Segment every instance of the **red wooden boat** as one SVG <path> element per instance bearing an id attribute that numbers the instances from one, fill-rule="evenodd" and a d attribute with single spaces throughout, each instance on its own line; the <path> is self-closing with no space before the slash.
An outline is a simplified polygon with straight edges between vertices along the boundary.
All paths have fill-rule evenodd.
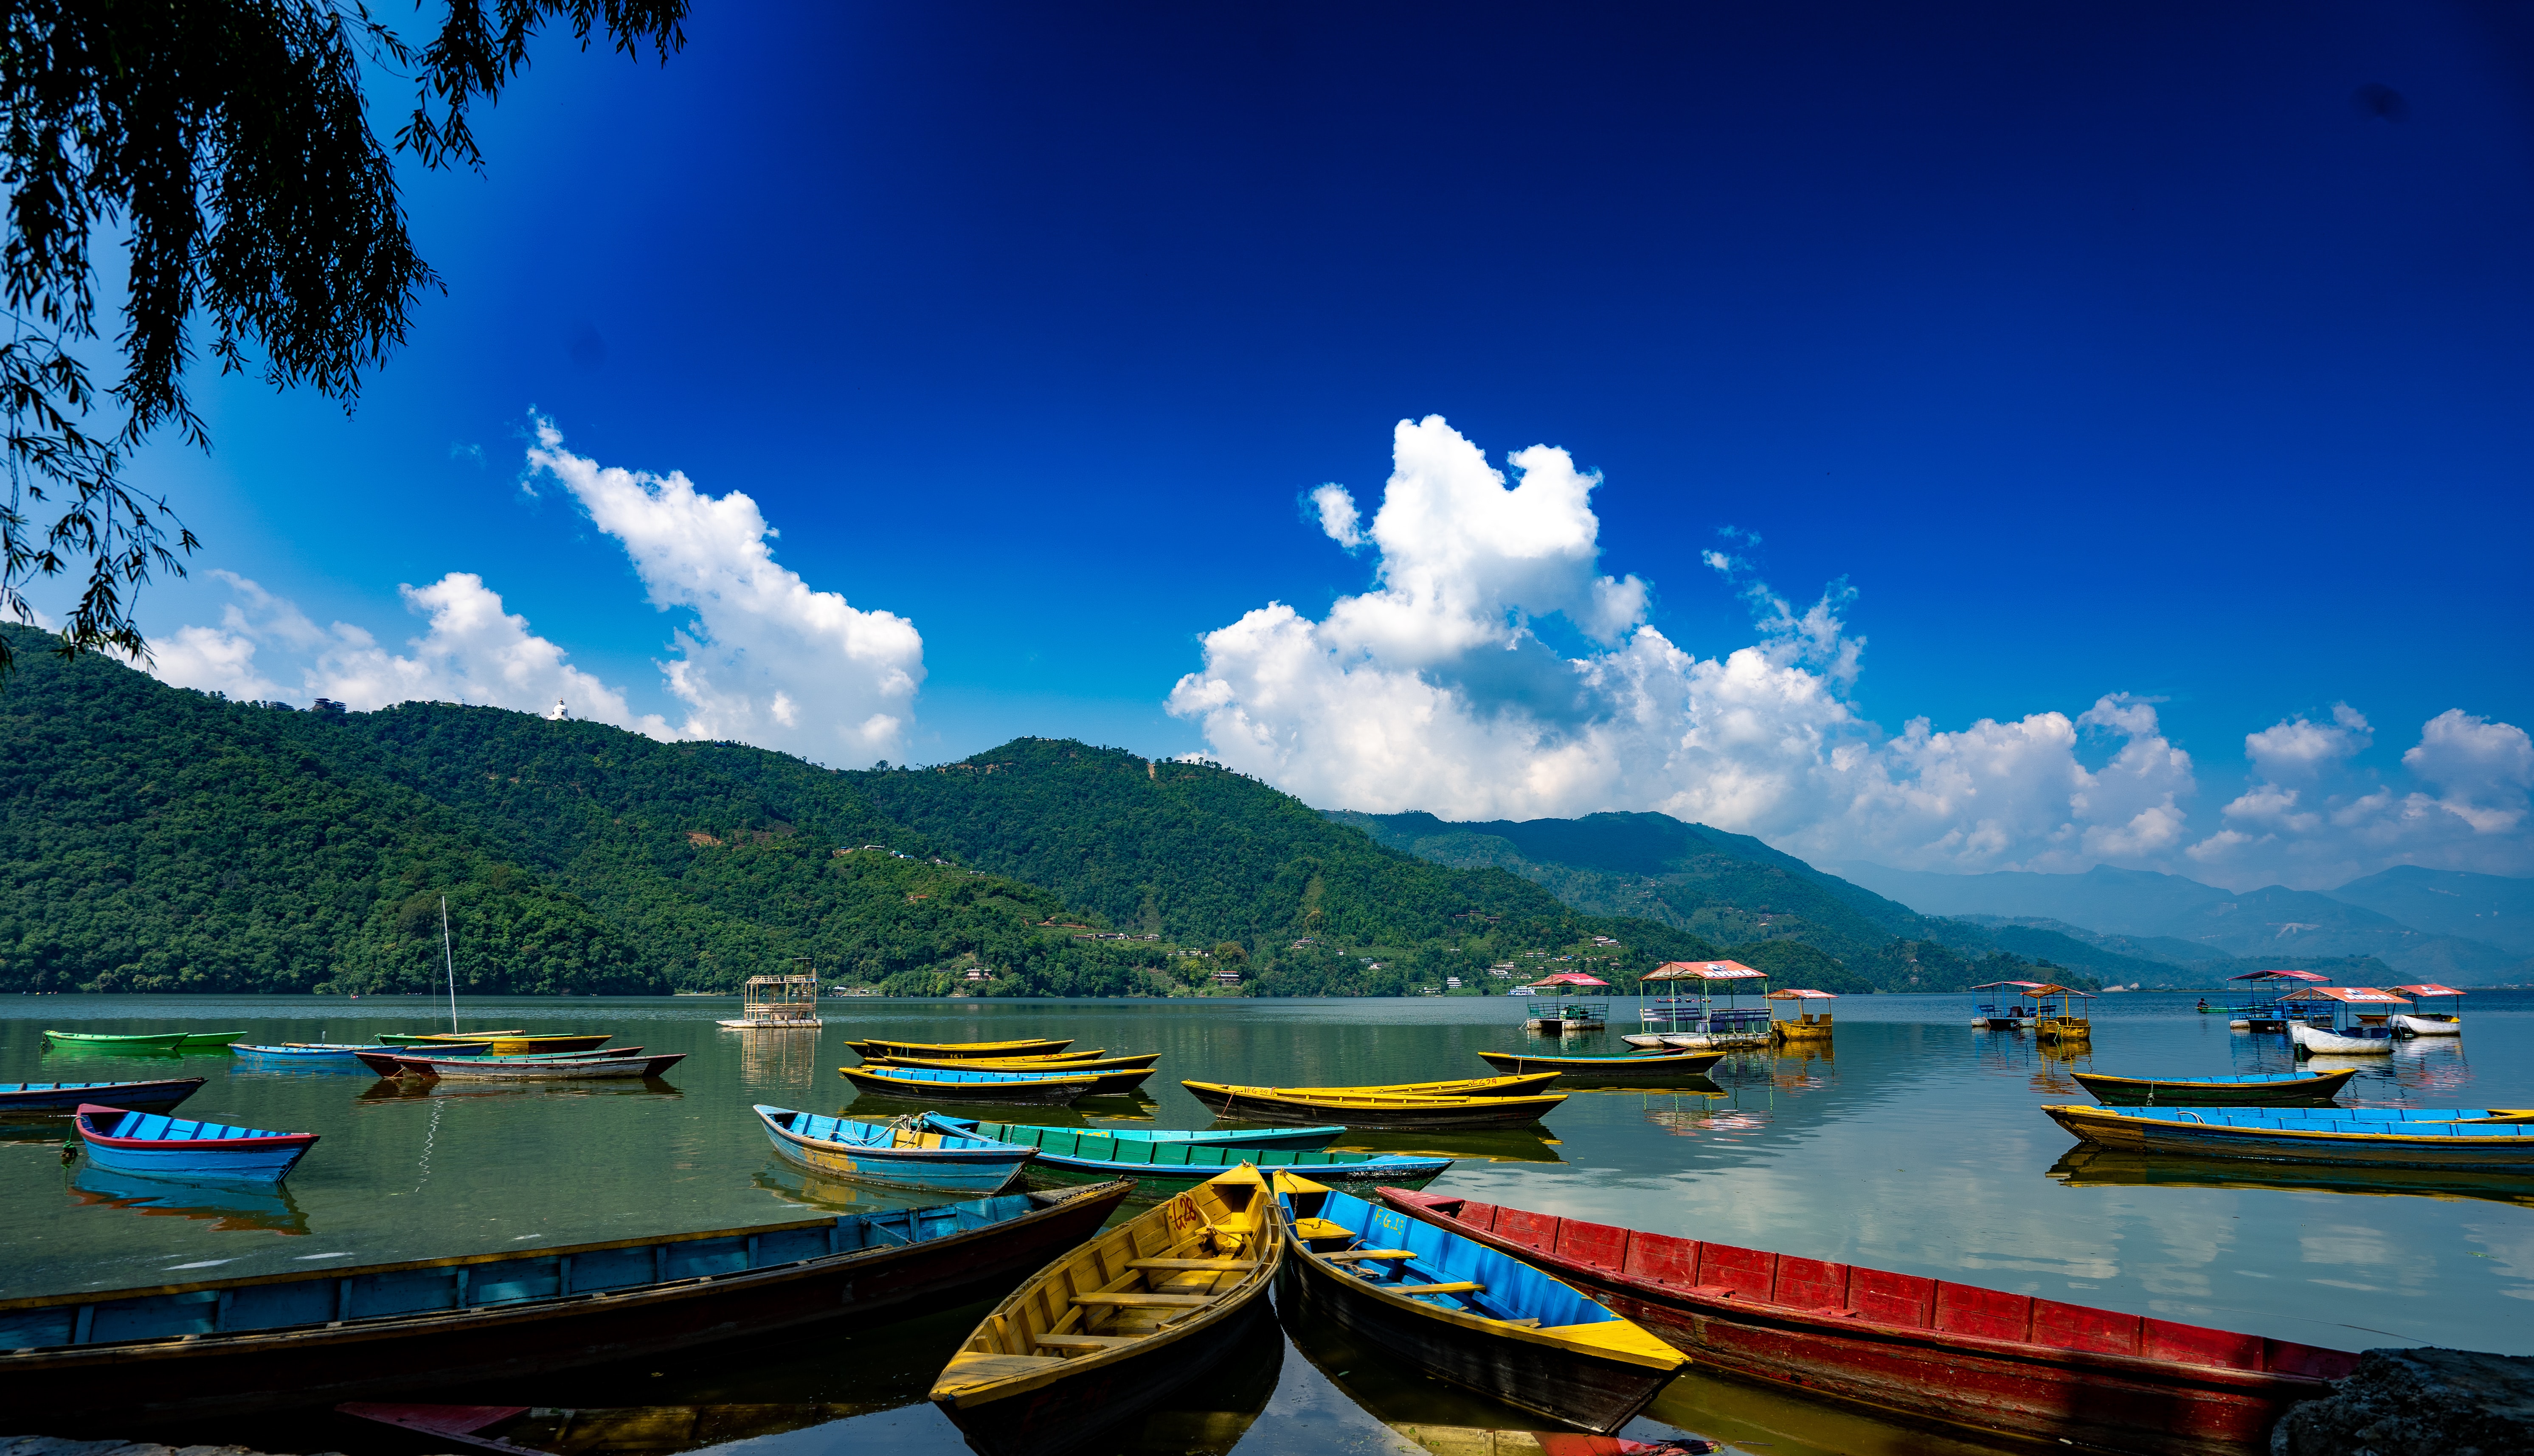
<path id="1" fill-rule="evenodd" d="M 1378 1194 L 1389 1205 L 1537 1264 L 1695 1357 L 1707 1368 L 1790 1386 L 1909 1421 L 2103 1451 L 2229 1456 L 2268 1451 L 2267 1432 L 2291 1404 L 2327 1395 L 2329 1381 L 2356 1368 L 2357 1355 L 1959 1284 L 1573 1220 L 1452 1196 L 1384 1187 Z"/>

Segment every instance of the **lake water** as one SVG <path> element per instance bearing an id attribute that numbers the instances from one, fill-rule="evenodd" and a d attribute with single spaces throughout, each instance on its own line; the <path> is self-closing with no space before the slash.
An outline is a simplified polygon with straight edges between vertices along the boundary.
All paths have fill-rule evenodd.
<path id="1" fill-rule="evenodd" d="M 2338 1348 L 2426 1344 L 2534 1355 L 2534 1180 L 2496 1178 L 2333 1183 L 2248 1164 L 2153 1169 L 2082 1157 L 2039 1105 L 2086 1101 L 2071 1068 L 2174 1076 L 2289 1068 L 2285 1039 L 2235 1034 L 2185 997 L 2127 995 L 2098 1000 L 2090 1055 L 2044 1058 L 2027 1034 L 1973 1030 L 1969 996 L 1846 998 L 1827 1054 L 1734 1056 L 1714 1070 L 1712 1091 L 1578 1091 L 1538 1131 L 1351 1136 L 1338 1147 L 1437 1150 L 1462 1158 L 1433 1187 L 1498 1203 L 1999 1288 Z M 447 1005 L 418 1000 L 24 997 L 0 1024 L 0 1078 L 53 1081 L 204 1074 L 186 1116 L 325 1135 L 280 1193 L 160 1201 L 58 1158 L 59 1132 L 0 1142 L 0 1299 L 775 1221 L 801 1210 L 940 1201 L 812 1183 L 775 1158 L 748 1109 L 758 1102 L 834 1114 L 853 1104 L 844 1042 L 871 1035 L 933 1041 L 1045 1036 L 1163 1058 L 1146 1099 L 1083 1104 L 1086 1119 L 1200 1128 L 1210 1118 L 1176 1079 L 1339 1085 L 1486 1075 L 1478 1050 L 1547 1050 L 1511 999 L 1065 1001 L 831 1001 L 824 1032 L 747 1036 L 712 1025 L 734 1002 L 702 999 L 466 1001 L 465 1026 L 613 1032 L 618 1043 L 692 1054 L 666 1078 L 676 1091 L 446 1087 L 401 1092 L 363 1073 L 260 1073 L 215 1056 L 138 1058 L 43 1050 L 41 1028 L 124 1032 L 244 1028 L 250 1041 L 343 1041 L 447 1027 Z M 965 1448 L 922 1393 L 984 1305 L 875 1329 L 819 1332 L 646 1370 L 594 1370 L 518 1390 L 417 1393 L 413 1398 L 575 1406 L 827 1401 L 863 1415 L 746 1443 L 753 1456 Z M 1418 1451 L 1401 1426 L 1534 1425 L 1308 1331 L 1264 1340 L 1235 1380 L 1143 1433 L 1148 1450 Z M 2534 993 L 2471 996 L 2464 1038 L 2416 1040 L 2351 1082 L 2345 1104 L 2534 1107 Z M 1944 1442 L 1775 1393 L 1693 1373 L 1659 1401 L 1644 1428 L 1688 1428 L 1761 1455 L 1948 1449 Z M 272 1450 L 363 1449 L 359 1432 L 278 1420 L 201 1432 Z"/>

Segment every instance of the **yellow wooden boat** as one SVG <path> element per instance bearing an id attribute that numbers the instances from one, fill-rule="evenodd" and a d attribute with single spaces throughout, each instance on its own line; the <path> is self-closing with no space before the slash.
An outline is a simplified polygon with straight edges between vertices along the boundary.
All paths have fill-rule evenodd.
<path id="1" fill-rule="evenodd" d="M 1352 1127 L 1439 1128 L 1525 1124 L 1538 1121 L 1565 1101 L 1565 1094 L 1478 1096 L 1418 1095 L 1346 1089 L 1280 1088 L 1184 1081 L 1180 1084 L 1221 1118 L 1262 1122 L 1305 1125 L 1335 1122 Z"/>
<path id="2" fill-rule="evenodd" d="M 1541 1092 L 1563 1073 L 1552 1070 L 1486 1077 L 1414 1083 L 1336 1086 L 1300 1086 L 1276 1088 L 1280 1092 L 1295 1093 L 1410 1097 L 1478 1097 L 1529 1096 Z"/>
<path id="3" fill-rule="evenodd" d="M 1257 1169 L 1243 1165 L 1175 1196 L 1046 1266 L 991 1311 L 952 1358 L 929 1394 L 984 1456 L 1052 1456 L 1083 1445 L 1214 1367 L 1271 1308 L 1265 1297 L 1287 1248 L 1274 1198 Z"/>
<path id="4" fill-rule="evenodd" d="M 1072 1041 L 1031 1038 L 990 1042 L 927 1043 L 874 1039 L 847 1042 L 848 1049 L 865 1058 L 897 1056 L 963 1060 L 1042 1056 L 1062 1053 Z"/>
<path id="5" fill-rule="evenodd" d="M 498 1033 L 403 1035 L 387 1035 L 380 1038 L 383 1045 L 404 1047 L 422 1053 L 437 1048 L 489 1044 L 488 1056 L 506 1056 L 562 1054 L 598 1049 L 612 1039 L 612 1034 L 535 1034 L 506 1032 Z"/>

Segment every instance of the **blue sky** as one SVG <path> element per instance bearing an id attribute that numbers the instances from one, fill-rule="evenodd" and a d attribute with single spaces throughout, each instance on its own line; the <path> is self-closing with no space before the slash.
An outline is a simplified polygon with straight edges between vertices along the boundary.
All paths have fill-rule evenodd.
<path id="1" fill-rule="evenodd" d="M 2212 879 L 2328 880 L 2404 860 L 2531 874 L 2516 745 L 2534 716 L 2525 556 L 2534 398 L 2534 26 L 2508 5 L 1655 7 L 1578 15 L 1470 7 L 864 6 L 705 9 L 666 67 L 549 45 L 482 130 L 486 173 L 407 176 L 418 240 L 449 282 L 354 413 L 240 381 L 203 381 L 216 454 L 158 448 L 142 467 L 206 541 L 192 581 L 149 594 L 144 625 L 255 637 L 251 678 L 305 701 L 315 638 L 235 607 L 227 571 L 395 656 L 427 626 L 397 593 L 466 572 L 641 720 L 675 731 L 700 710 L 662 682 L 685 611 L 553 470 L 521 487 L 535 411 L 573 457 L 754 500 L 780 569 L 920 634 L 920 692 L 837 692 L 902 726 L 809 748 L 762 706 L 783 684 L 815 717 L 837 673 L 768 637 L 753 650 L 754 716 L 696 720 L 834 762 L 950 758 L 1027 732 L 1228 758 L 1324 804 L 1493 816 L 1657 807 L 1763 833 L 1807 855 L 1966 870 L 2139 863 Z M 1371 522 L 1394 467 L 1394 426 L 1434 415 L 1490 462 L 1542 443 L 1600 478 L 1586 507 L 1505 528 L 1598 527 L 1557 583 L 1437 576 L 1503 640 L 1382 646 L 1337 632 L 1345 604 L 1453 552 L 1409 528 L 1343 550 L 1305 498 L 1338 481 Z M 1751 660 L 1834 703 L 1680 754 L 1670 725 L 1596 741 L 1616 699 L 1590 696 L 1546 709 L 1488 664 L 1621 652 L 1559 605 L 1600 576 L 1644 582 L 1641 628 L 1693 660 Z M 1216 634 L 1274 601 L 1293 608 L 1339 692 L 1277 702 L 1272 663 Z M 1836 746 L 1881 755 L 1918 717 L 1938 736 L 2058 713 L 2074 737 L 2056 750 L 1972 740 L 1899 758 L 1862 788 Z M 1834 637 L 1755 627 L 1755 584 L 1802 611 L 1842 578 Z M 1420 738 L 1419 683 L 1469 731 Z M 1723 714 L 1683 669 L 1666 712 Z M 1401 754 L 1454 770 L 1402 776 Z"/>

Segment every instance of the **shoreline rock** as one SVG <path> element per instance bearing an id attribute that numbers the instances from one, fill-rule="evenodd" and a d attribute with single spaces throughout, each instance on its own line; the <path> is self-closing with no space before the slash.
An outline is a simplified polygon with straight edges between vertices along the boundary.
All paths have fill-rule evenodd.
<path id="1" fill-rule="evenodd" d="M 2534 1359 L 2432 1348 L 2366 1350 L 2356 1370 L 2336 1383 L 2331 1396 L 2295 1405 L 2273 1427 L 2270 1456 L 2509 1456 L 2534 1451 Z"/>

